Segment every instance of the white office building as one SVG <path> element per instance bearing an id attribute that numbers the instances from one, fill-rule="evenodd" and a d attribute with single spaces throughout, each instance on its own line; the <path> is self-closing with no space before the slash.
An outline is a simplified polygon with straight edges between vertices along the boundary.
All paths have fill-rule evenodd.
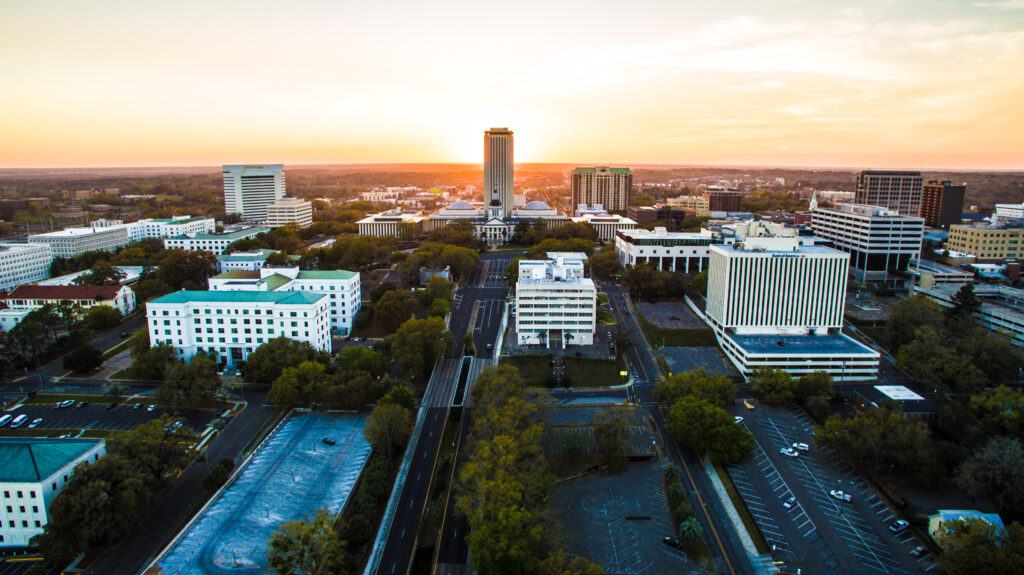
<path id="1" fill-rule="evenodd" d="M 9 308 L 5 309 L 0 309 L 0 331 L 5 332 L 9 332 L 29 314 L 35 310 L 30 308 Z"/>
<path id="2" fill-rule="evenodd" d="M 496 198 L 502 209 L 501 218 L 511 218 L 514 207 L 514 162 L 513 139 L 514 133 L 506 127 L 489 129 L 485 132 L 484 145 L 484 200 L 491 200 L 492 194 L 496 193 Z"/>
<path id="3" fill-rule="evenodd" d="M 313 223 L 311 202 L 290 196 L 286 196 L 267 206 L 268 215 L 267 224 L 270 228 L 283 226 L 291 224 L 301 228 L 309 227 Z"/>
<path id="4" fill-rule="evenodd" d="M 268 218 L 268 205 L 285 197 L 285 175 L 282 164 L 272 164 L 270 165 L 224 165 L 222 171 L 225 202 L 225 209 L 228 214 L 240 214 L 244 220 L 254 222 L 265 222 Z"/>
<path id="5" fill-rule="evenodd" d="M 135 241 L 147 238 L 162 238 L 192 234 L 214 233 L 216 226 L 215 219 L 207 217 L 182 215 L 166 219 L 145 219 L 123 225 L 127 227 L 129 239 Z"/>
<path id="6" fill-rule="evenodd" d="M 714 239 L 702 233 L 678 232 L 669 232 L 663 227 L 657 227 L 653 230 L 638 229 L 621 229 L 616 231 L 615 244 L 620 263 L 624 266 L 634 266 L 645 262 L 660 270 L 690 273 L 698 273 L 707 269 L 710 247 Z"/>
<path id="7" fill-rule="evenodd" d="M 226 291 L 188 291 L 182 290 L 146 303 L 150 340 L 152 345 L 165 343 L 175 348 L 182 359 L 188 359 L 199 352 L 216 353 L 219 366 L 233 365 L 245 361 L 255 349 L 275 338 L 283 337 L 308 343 L 318 350 L 330 351 L 330 298 L 322 294 L 297 291 L 278 292 Z"/>
<path id="8" fill-rule="evenodd" d="M 853 277 L 862 282 L 879 282 L 889 280 L 895 274 L 906 270 L 910 260 L 920 256 L 924 230 L 924 219 L 916 216 L 904 216 L 893 210 L 871 205 L 843 204 L 835 208 L 816 208 L 811 211 L 811 226 L 816 237 L 829 242 L 837 249 L 850 254 L 850 269 Z"/>
<path id="9" fill-rule="evenodd" d="M 995 215 L 997 218 L 1014 219 L 1024 219 L 1024 203 L 1018 203 L 1016 204 L 995 204 Z"/>
<path id="10" fill-rule="evenodd" d="M 50 267 L 53 260 L 53 255 L 50 246 L 46 244 L 32 244 L 0 243 L 0 290 L 8 290 L 18 285 L 32 283 L 46 279 L 50 277 Z"/>
<path id="11" fill-rule="evenodd" d="M 237 270 L 254 271 L 265 267 L 267 258 L 272 254 L 277 253 L 277 250 L 264 249 L 258 250 L 239 252 L 234 252 L 230 254 L 222 254 L 218 256 L 218 266 L 221 273 Z"/>
<path id="12" fill-rule="evenodd" d="M 743 376 L 748 377 L 759 367 L 778 368 L 798 376 L 822 369 L 837 379 L 851 380 L 875 378 L 880 357 L 877 352 L 841 333 L 849 260 L 848 254 L 826 247 L 801 244 L 798 237 L 751 237 L 736 244 L 711 246 L 707 294 L 706 319 L 715 332 L 721 347 Z"/>
<path id="13" fill-rule="evenodd" d="M 252 238 L 270 229 L 262 227 L 248 227 L 217 234 L 188 234 L 164 239 L 164 249 L 179 249 L 187 251 L 203 250 L 220 256 L 230 244 L 238 240 Z"/>
<path id="14" fill-rule="evenodd" d="M 0 437 L 0 490 L 4 499 L 0 502 L 0 548 L 17 547 L 27 547 L 32 537 L 42 533 L 49 518 L 48 510 L 52 502 L 73 476 L 77 465 L 93 463 L 106 454 L 104 439 L 93 439 Z"/>
<path id="15" fill-rule="evenodd" d="M 519 262 L 519 274 L 516 286 L 516 316 L 515 321 L 518 343 L 522 345 L 560 345 L 563 349 L 568 345 L 592 345 L 596 323 L 596 288 L 592 279 L 583 277 L 581 262 L 567 262 L 561 258 L 554 260 L 524 260 Z"/>
<path id="16" fill-rule="evenodd" d="M 328 296 L 330 303 L 331 328 L 340 335 L 349 335 L 354 319 L 361 306 L 361 289 L 359 272 L 340 270 L 301 270 L 296 267 L 265 267 L 255 271 L 243 270 L 230 271 L 208 279 L 210 291 L 295 291 L 316 293 Z"/>
<path id="17" fill-rule="evenodd" d="M 596 230 L 599 240 L 606 241 L 614 241 L 618 230 L 636 229 L 637 224 L 634 220 L 615 214 L 610 214 L 599 205 L 589 208 L 582 203 L 577 210 L 575 217 L 570 218 L 572 222 L 578 223 L 589 224 Z"/>
<path id="18" fill-rule="evenodd" d="M 50 246 L 54 258 L 62 258 L 66 259 L 78 256 L 88 251 L 104 251 L 114 253 L 131 242 L 125 225 L 107 227 L 69 228 L 58 231 L 29 235 L 28 244 L 45 244 Z"/>
<path id="19" fill-rule="evenodd" d="M 420 211 L 397 209 L 370 215 L 357 222 L 359 235 L 379 237 L 395 237 L 403 239 L 413 239 L 422 232 L 424 223 L 427 219 Z"/>

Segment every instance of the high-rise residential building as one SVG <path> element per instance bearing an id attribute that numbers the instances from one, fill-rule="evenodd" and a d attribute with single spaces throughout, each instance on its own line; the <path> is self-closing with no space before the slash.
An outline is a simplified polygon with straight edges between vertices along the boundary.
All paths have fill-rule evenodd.
<path id="1" fill-rule="evenodd" d="M 837 379 L 869 379 L 877 376 L 879 354 L 842 333 L 849 255 L 823 246 L 802 244 L 800 237 L 750 237 L 733 244 L 711 246 L 708 279 L 706 317 L 726 354 L 744 377 L 750 377 L 757 368 L 777 368 L 799 375 L 823 369 Z"/>
<path id="2" fill-rule="evenodd" d="M 742 194 L 739 190 L 716 188 L 709 187 L 707 190 L 708 198 L 708 209 L 712 212 L 740 212 L 741 208 Z"/>
<path id="3" fill-rule="evenodd" d="M 271 267 L 252 270 L 234 270 L 212 277 L 208 281 L 209 289 L 213 291 L 275 291 L 282 292 L 291 291 L 310 292 L 328 296 L 330 303 L 331 328 L 338 334 L 349 335 L 354 318 L 361 306 L 360 273 L 342 270 L 301 270 L 297 267 Z"/>
<path id="4" fill-rule="evenodd" d="M 571 178 L 571 185 L 572 205 L 577 206 L 581 204 L 591 205 L 600 204 L 608 211 L 624 211 L 628 208 L 633 184 L 633 174 L 629 168 L 612 168 L 604 166 L 597 167 L 578 167 L 574 169 Z"/>
<path id="5" fill-rule="evenodd" d="M 19 547 L 28 547 L 33 536 L 43 533 L 49 517 L 48 509 L 52 502 L 72 478 L 78 465 L 94 463 L 106 454 L 104 439 L 95 439 L 25 437 L 2 437 L 0 442 L 0 489 L 5 497 L 0 507 L 0 548 Z"/>
<path id="6" fill-rule="evenodd" d="M 948 228 L 951 224 L 960 224 L 966 190 L 966 184 L 954 185 L 949 181 L 936 181 L 932 180 L 923 186 L 920 217 L 924 218 L 926 226 L 934 228 Z"/>
<path id="7" fill-rule="evenodd" d="M 50 246 L 45 244 L 32 244 L 0 243 L 0 290 L 7 290 L 22 284 L 34 283 L 49 278 L 53 255 Z"/>
<path id="8" fill-rule="evenodd" d="M 1009 258 L 1019 258 L 1024 257 L 1024 228 L 1006 228 L 983 225 L 974 226 L 968 225 L 952 225 L 949 229 L 949 233 L 946 245 L 949 249 L 973 256 L 980 260 L 1000 261 Z"/>
<path id="9" fill-rule="evenodd" d="M 224 165 L 222 170 L 225 201 L 225 211 L 229 214 L 240 214 L 245 221 L 262 222 L 268 219 L 268 205 L 285 196 L 285 176 L 282 163 L 269 165 Z"/>
<path id="10" fill-rule="evenodd" d="M 554 260 L 524 260 L 519 262 L 519 273 L 516 285 L 516 326 L 517 338 L 520 345 L 543 344 L 549 347 L 553 341 L 563 348 L 567 345 L 592 345 L 596 321 L 596 309 L 597 291 L 592 279 L 583 277 L 582 262 L 574 257 L 567 260 L 564 256 Z"/>
<path id="11" fill-rule="evenodd" d="M 903 215 L 914 216 L 920 215 L 923 187 L 923 178 L 920 171 L 900 171 L 866 170 L 860 173 L 857 180 L 857 189 L 855 195 L 855 204 L 885 207 Z"/>
<path id="12" fill-rule="evenodd" d="M 497 191 L 497 198 L 501 203 L 503 217 L 507 218 L 511 216 L 514 208 L 514 171 L 513 132 L 507 128 L 490 128 L 485 132 L 484 147 L 484 189 L 483 198 L 485 207 L 490 204 L 493 194 Z"/>
<path id="13" fill-rule="evenodd" d="M 817 208 L 813 210 L 811 226 L 816 237 L 831 243 L 835 248 L 850 254 L 850 270 L 854 278 L 862 282 L 885 282 L 894 279 L 894 275 L 907 269 L 910 259 L 918 257 L 921 251 L 924 229 L 924 220 L 918 217 L 901 215 L 896 211 L 873 205 L 842 204 L 835 208 Z"/>
<path id="14" fill-rule="evenodd" d="M 272 203 L 267 206 L 268 214 L 267 226 L 272 227 L 277 227 L 292 224 L 300 228 L 306 228 L 313 224 L 312 213 L 312 206 L 311 202 L 290 196 L 286 196 Z"/>
<path id="15" fill-rule="evenodd" d="M 164 343 L 174 347 L 179 357 L 186 360 L 199 352 L 215 353 L 220 366 L 233 365 L 246 360 L 250 354 L 263 344 L 280 337 L 309 343 L 313 348 L 324 351 L 331 351 L 331 329 L 330 298 L 324 294 L 298 291 L 193 291 L 181 290 L 146 303 L 150 341 L 152 345 Z"/>

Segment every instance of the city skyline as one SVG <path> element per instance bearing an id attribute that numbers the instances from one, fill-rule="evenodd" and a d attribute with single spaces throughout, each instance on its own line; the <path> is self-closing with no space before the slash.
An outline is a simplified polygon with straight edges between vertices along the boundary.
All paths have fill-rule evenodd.
<path id="1" fill-rule="evenodd" d="M 1022 169 L 1024 77 L 1014 72 L 1024 68 L 1024 1 L 1010 0 L 918 3 L 882 0 L 847 9 L 838 2 L 780 2 L 769 9 L 747 1 L 700 7 L 641 1 L 623 21 L 612 3 L 586 5 L 522 3 L 497 15 L 466 2 L 353 6 L 312 0 L 290 5 L 287 12 L 262 4 L 182 2 L 173 9 L 110 0 L 86 5 L 15 1 L 0 7 L 0 63 L 7 72 L 0 119 L 0 168 L 182 166 L 269 162 L 293 164 L 479 163 L 479 131 L 506 124 L 516 131 L 522 163 L 760 165 L 945 169 Z"/>

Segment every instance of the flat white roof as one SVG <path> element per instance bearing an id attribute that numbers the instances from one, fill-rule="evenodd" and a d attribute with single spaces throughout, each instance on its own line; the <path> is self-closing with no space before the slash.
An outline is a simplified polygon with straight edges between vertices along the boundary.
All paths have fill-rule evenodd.
<path id="1" fill-rule="evenodd" d="M 924 400 L 925 398 L 908 389 L 907 387 L 900 385 L 878 385 L 874 388 L 891 399 L 899 401 L 916 400 Z"/>

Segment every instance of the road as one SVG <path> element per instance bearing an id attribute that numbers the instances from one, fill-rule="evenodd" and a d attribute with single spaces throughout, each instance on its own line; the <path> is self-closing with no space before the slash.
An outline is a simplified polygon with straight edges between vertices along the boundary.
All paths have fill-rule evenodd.
<path id="1" fill-rule="evenodd" d="M 501 318 L 504 313 L 507 291 L 498 276 L 509 256 L 485 254 L 481 263 L 465 286 L 457 290 L 449 326 L 455 341 L 453 352 L 440 360 L 431 376 L 421 402 L 424 420 L 419 435 L 411 440 L 412 461 L 400 494 L 400 503 L 388 528 L 386 543 L 381 553 L 377 573 L 390 574 L 406 574 L 411 564 L 420 523 L 427 503 L 434 469 L 440 449 L 440 443 L 450 406 L 463 398 L 454 398 L 464 349 L 462 338 L 465 333 L 473 332 L 477 355 L 470 380 L 465 393 L 468 397 L 473 379 L 485 367 L 494 363 Z M 489 343 L 493 350 L 486 349 Z"/>
<path id="2" fill-rule="evenodd" d="M 205 502 L 209 494 L 202 486 L 202 481 L 215 463 L 226 456 L 238 460 L 242 452 L 258 433 L 275 415 L 276 409 L 266 404 L 266 392 L 245 391 L 242 396 L 247 402 L 246 406 L 239 414 L 232 418 L 217 438 L 212 441 L 206 451 L 206 459 L 195 462 L 185 469 L 179 478 L 142 517 L 128 535 L 117 545 L 96 561 L 86 573 L 93 575 L 134 574 L 143 569 L 196 512 L 198 507 Z"/>

